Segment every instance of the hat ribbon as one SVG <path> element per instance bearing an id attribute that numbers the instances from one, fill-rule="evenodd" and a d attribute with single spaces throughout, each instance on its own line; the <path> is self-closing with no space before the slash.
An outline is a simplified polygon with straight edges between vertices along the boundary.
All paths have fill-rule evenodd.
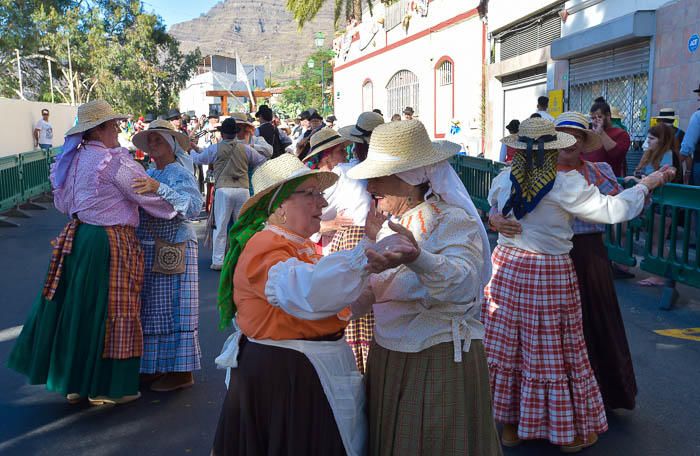
<path id="1" fill-rule="evenodd" d="M 321 146 L 331 142 L 332 141 L 340 138 L 342 137 L 338 135 L 334 135 L 322 141 L 310 148 L 310 149 L 309 153 L 313 152 L 316 149 Z"/>
<path id="2" fill-rule="evenodd" d="M 370 136 L 372 132 L 372 131 L 364 129 L 357 124 L 355 125 L 355 129 L 361 132 L 362 134 L 362 136 Z M 352 136 L 356 136 L 358 135 L 354 135 Z"/>
<path id="3" fill-rule="evenodd" d="M 565 127 L 569 126 L 578 128 L 586 130 L 588 129 L 588 126 L 576 121 L 570 120 L 566 120 L 560 122 L 556 124 L 556 127 Z"/>
<path id="4" fill-rule="evenodd" d="M 544 162 L 544 152 L 545 154 L 544 144 L 550 142 L 557 141 L 557 135 L 542 135 L 536 139 L 525 136 L 518 136 L 518 141 L 526 144 L 527 169 L 532 169 L 532 155 L 533 145 L 537 143 L 537 159 L 536 166 L 541 167 Z"/>

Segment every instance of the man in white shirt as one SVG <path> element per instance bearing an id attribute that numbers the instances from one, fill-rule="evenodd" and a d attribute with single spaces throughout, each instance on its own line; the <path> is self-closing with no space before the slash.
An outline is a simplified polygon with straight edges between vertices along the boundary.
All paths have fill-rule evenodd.
<path id="1" fill-rule="evenodd" d="M 33 131 L 34 141 L 34 148 L 38 147 L 45 150 L 52 149 L 53 131 L 51 124 L 48 122 L 49 118 L 49 109 L 42 109 L 41 113 L 42 117 L 36 124 Z"/>
<path id="2" fill-rule="evenodd" d="M 554 118 L 548 112 L 548 108 L 549 98 L 545 96 L 539 96 L 537 103 L 537 113 L 543 118 L 552 122 L 554 122 Z"/>

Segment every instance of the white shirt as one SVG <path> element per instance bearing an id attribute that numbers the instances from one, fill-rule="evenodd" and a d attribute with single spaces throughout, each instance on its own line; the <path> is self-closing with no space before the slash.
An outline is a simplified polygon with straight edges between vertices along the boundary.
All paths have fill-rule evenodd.
<path id="1" fill-rule="evenodd" d="M 360 162 L 356 160 L 349 161 L 351 162 L 338 164 L 332 171 L 339 176 L 338 181 L 323 193 L 328 203 L 327 209 L 334 209 L 334 215 L 328 219 L 336 218 L 337 213 L 343 212 L 345 216 L 352 217 L 354 225 L 359 226 L 364 226 L 371 202 L 371 198 L 367 190 L 367 181 L 354 179 L 350 178 L 346 173 Z"/>
<path id="2" fill-rule="evenodd" d="M 550 115 L 547 111 L 537 111 L 538 114 L 544 119 L 554 122 L 554 117 Z"/>
<path id="3" fill-rule="evenodd" d="M 43 119 L 39 119 L 35 126 L 35 130 L 39 130 L 38 141 L 39 144 L 47 144 L 52 145 L 53 135 L 53 130 L 51 124 Z"/>
<path id="4" fill-rule="evenodd" d="M 522 233 L 511 237 L 499 236 L 498 245 L 517 248 L 536 253 L 554 255 L 568 254 L 572 247 L 573 228 L 572 224 L 575 217 L 587 222 L 613 224 L 632 219 L 642 211 L 649 188 L 643 185 L 637 185 L 614 196 L 602 195 L 595 185 L 589 185 L 578 171 L 574 170 L 569 172 L 558 172 L 552 190 L 544 196 L 534 210 L 517 221 L 522 225 Z M 500 212 L 509 198 L 511 189 L 510 168 L 506 168 L 493 181 L 488 198 L 489 204 Z M 516 220 L 512 213 L 507 217 L 512 220 Z"/>

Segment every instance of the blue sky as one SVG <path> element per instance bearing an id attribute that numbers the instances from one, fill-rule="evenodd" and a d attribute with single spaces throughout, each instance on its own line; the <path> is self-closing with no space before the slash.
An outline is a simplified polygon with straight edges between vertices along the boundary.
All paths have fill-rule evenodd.
<path id="1" fill-rule="evenodd" d="M 154 12 L 162 17 L 165 24 L 169 27 L 174 24 L 198 17 L 201 14 L 206 12 L 214 5 L 221 0 L 143 0 L 144 9 L 149 12 Z"/>

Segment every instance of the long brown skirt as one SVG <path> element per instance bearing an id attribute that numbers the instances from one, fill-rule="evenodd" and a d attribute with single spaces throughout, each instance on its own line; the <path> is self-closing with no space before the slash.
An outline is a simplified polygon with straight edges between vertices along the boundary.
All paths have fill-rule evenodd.
<path id="1" fill-rule="evenodd" d="M 484 456 L 502 455 L 492 413 L 488 371 L 484 348 L 481 340 L 473 340 L 469 352 L 463 354 L 462 363 L 454 363 L 453 343 L 442 343 L 417 353 L 405 353 L 388 350 L 373 342 L 370 350 L 366 380 L 369 415 L 369 456 L 449 455 Z"/>
<path id="2" fill-rule="evenodd" d="M 575 235 L 573 239 L 573 248 L 570 253 L 578 279 L 581 297 L 584 335 L 590 362 L 599 386 L 605 406 L 609 409 L 623 408 L 634 409 L 637 388 L 631 356 L 614 285 L 612 272 L 601 233 Z"/>
<path id="3" fill-rule="evenodd" d="M 300 455 L 333 456 L 346 454 L 331 408 L 327 400 L 318 376 L 313 366 L 305 355 L 294 350 L 257 344 L 242 338 L 237 369 L 232 369 L 230 385 L 221 412 L 211 455 L 222 456 L 242 455 L 247 456 L 296 456 Z"/>

